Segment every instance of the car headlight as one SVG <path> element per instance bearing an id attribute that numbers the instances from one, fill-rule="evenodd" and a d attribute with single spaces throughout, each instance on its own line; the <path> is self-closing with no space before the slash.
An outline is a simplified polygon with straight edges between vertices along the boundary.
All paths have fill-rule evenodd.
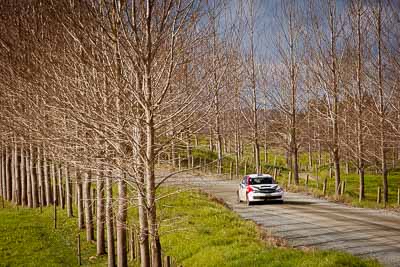
<path id="1" fill-rule="evenodd" d="M 276 192 L 282 192 L 284 190 L 282 188 L 278 186 L 276 189 Z"/>

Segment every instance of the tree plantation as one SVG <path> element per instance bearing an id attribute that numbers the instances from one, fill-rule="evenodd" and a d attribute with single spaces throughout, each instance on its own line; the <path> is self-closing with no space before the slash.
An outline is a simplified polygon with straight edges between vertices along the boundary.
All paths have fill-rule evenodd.
<path id="1" fill-rule="evenodd" d="M 321 179 L 323 170 L 327 170 L 334 181 L 334 193 L 337 197 L 343 189 L 343 173 L 357 175 L 357 199 L 363 202 L 368 181 L 365 174 L 379 175 L 384 203 L 388 203 L 389 192 L 398 188 L 389 188 L 390 172 L 398 170 L 400 161 L 400 2 L 392 0 L 363 0 L 341 1 L 328 0 L 234 1 L 200 0 L 0 0 L 0 199 L 8 205 L 24 210 L 54 208 L 55 227 L 64 227 L 57 220 L 57 213 L 74 220 L 78 229 L 85 231 L 85 239 L 96 246 L 96 255 L 107 255 L 108 266 L 128 266 L 128 251 L 132 254 L 132 238 L 136 235 L 141 266 L 164 266 L 164 254 L 160 239 L 165 232 L 159 229 L 170 222 L 161 215 L 161 203 L 182 191 L 165 184 L 180 172 L 213 168 L 217 176 L 230 170 L 230 176 L 240 179 L 242 172 L 261 173 L 271 166 L 290 172 L 291 184 L 298 185 L 302 171 Z M 282 164 L 275 161 L 281 156 L 285 158 Z"/>

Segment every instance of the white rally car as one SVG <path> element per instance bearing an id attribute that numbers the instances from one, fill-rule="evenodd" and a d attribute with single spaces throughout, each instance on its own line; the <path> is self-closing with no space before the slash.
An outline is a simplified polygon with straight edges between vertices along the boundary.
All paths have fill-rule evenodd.
<path id="1" fill-rule="evenodd" d="M 276 200 L 283 203 L 283 199 L 284 193 L 283 189 L 278 185 L 271 175 L 267 174 L 249 174 L 244 177 L 239 186 L 237 193 L 238 201 L 240 202 L 245 201 L 250 206 L 253 202 L 257 202 L 269 200 Z"/>

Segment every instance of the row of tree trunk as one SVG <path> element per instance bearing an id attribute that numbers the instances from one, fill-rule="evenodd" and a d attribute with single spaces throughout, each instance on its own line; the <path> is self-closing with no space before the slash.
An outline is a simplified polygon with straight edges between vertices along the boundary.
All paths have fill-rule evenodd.
<path id="1" fill-rule="evenodd" d="M 32 208 L 54 205 L 60 206 L 66 212 L 68 217 L 74 217 L 74 203 L 77 208 L 77 228 L 86 230 L 86 238 L 88 242 L 96 241 L 97 247 L 97 255 L 108 254 L 108 266 L 127 266 L 127 194 L 125 179 L 121 176 L 117 179 L 119 192 L 117 215 L 113 211 L 113 181 L 115 173 L 103 171 L 102 172 L 84 171 L 79 168 L 57 160 L 51 157 L 43 146 L 37 146 L 30 144 L 18 143 L 14 141 L 10 144 L 2 144 L 0 152 L 0 171 L 0 197 L 14 204 Z M 146 235 L 143 242 L 148 251 L 148 239 Z M 117 247 L 117 259 L 115 255 L 115 236 Z M 140 208 L 141 213 L 145 212 Z"/>

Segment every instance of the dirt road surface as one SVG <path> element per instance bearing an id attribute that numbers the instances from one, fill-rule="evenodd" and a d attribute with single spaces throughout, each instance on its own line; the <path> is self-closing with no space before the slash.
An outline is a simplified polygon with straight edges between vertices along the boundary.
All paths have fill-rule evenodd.
<path id="1" fill-rule="evenodd" d="M 292 247 L 315 247 L 321 249 L 332 249 L 345 251 L 360 257 L 372 257 L 377 259 L 386 266 L 400 266 L 400 215 L 389 211 L 356 208 L 334 203 L 297 193 L 286 193 L 284 204 L 274 203 L 266 203 L 249 206 L 237 202 L 236 193 L 239 182 L 227 180 L 188 175 L 179 175 L 181 176 L 170 180 L 169 183 L 199 188 L 221 199 L 234 211 L 245 219 L 252 220 L 264 227 L 275 236 L 285 238 Z"/>

